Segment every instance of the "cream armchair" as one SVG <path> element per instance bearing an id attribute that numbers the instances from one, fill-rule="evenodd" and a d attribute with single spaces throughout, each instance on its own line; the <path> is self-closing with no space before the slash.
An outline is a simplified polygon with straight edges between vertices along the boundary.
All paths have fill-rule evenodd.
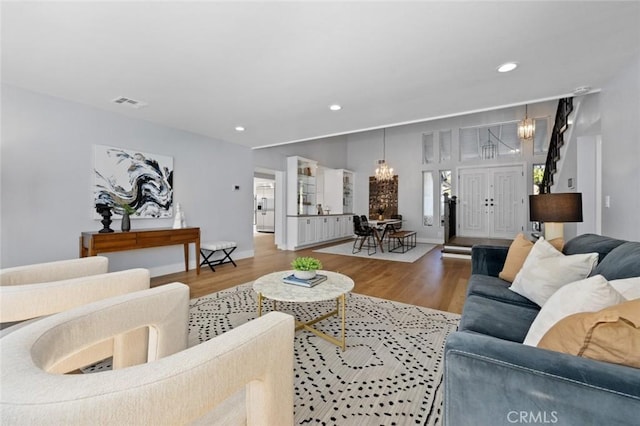
<path id="1" fill-rule="evenodd" d="M 0 339 L 2 368 L 1 372 L 0 421 L 1 425 L 72 424 L 136 425 L 201 423 L 207 424 L 293 425 L 293 354 L 294 318 L 286 314 L 273 312 L 200 344 L 187 349 L 189 290 L 184 284 L 174 283 L 100 301 L 41 319 Z M 90 374 L 61 374 L 95 361 L 89 357 L 80 360 L 76 355 L 97 342 L 110 339 L 114 341 L 113 350 L 114 366 L 129 367 Z M 133 341 L 143 329 L 150 344 L 142 346 Z M 149 363 L 136 365 L 141 357 Z"/>
<path id="2" fill-rule="evenodd" d="M 56 281 L 87 276 L 100 274 L 108 272 L 108 258 L 101 256 L 90 257 L 50 262 L 0 269 L 0 285 L 5 286 L 29 284 Z"/>
<path id="3" fill-rule="evenodd" d="M 107 257 L 92 257 L 37 264 L 0 270 L 0 322 L 3 328 L 13 322 L 23 321 L 63 311 L 78 306 L 113 296 L 150 288 L 150 275 L 147 269 L 135 269 L 107 274 L 108 262 Z M 2 336 L 8 332 L 4 330 Z"/>

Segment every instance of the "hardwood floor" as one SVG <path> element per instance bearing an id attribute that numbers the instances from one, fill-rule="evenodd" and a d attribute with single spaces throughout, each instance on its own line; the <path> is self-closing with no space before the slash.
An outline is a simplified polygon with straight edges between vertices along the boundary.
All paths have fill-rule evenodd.
<path id="1" fill-rule="evenodd" d="M 414 263 L 386 261 L 313 252 L 317 247 L 295 251 L 283 251 L 276 248 L 273 234 L 255 233 L 254 238 L 255 257 L 251 258 L 236 260 L 237 266 L 226 264 L 216 268 L 216 272 L 212 272 L 207 266 L 203 267 L 199 277 L 194 270 L 152 278 L 152 287 L 176 281 L 189 285 L 192 298 L 199 297 L 243 283 L 251 281 L 265 274 L 280 270 L 290 269 L 290 263 L 296 256 L 312 256 L 321 260 L 325 269 L 343 273 L 351 277 L 356 283 L 353 292 L 375 297 L 457 313 L 461 313 L 466 291 L 466 284 L 470 274 L 470 261 L 462 259 L 441 258 L 440 245 Z"/>

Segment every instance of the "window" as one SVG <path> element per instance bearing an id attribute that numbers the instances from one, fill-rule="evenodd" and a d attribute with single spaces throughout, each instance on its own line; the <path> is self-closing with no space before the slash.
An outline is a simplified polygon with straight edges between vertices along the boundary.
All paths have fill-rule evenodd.
<path id="1" fill-rule="evenodd" d="M 439 134 L 440 159 L 440 162 L 447 162 L 451 160 L 451 143 L 452 145 L 451 137 L 452 133 L 450 129 L 445 131 L 440 131 Z"/>
<path id="2" fill-rule="evenodd" d="M 548 125 L 548 118 L 539 118 L 535 120 L 534 148 L 534 154 L 547 154 L 548 148 L 550 142 L 550 138 L 547 131 Z"/>
<path id="3" fill-rule="evenodd" d="M 533 195 L 537 195 L 540 194 L 540 186 L 542 182 L 543 177 L 545 168 L 545 164 L 534 164 L 533 167 Z"/>
<path id="4" fill-rule="evenodd" d="M 500 157 L 521 156 L 521 142 L 517 135 L 517 122 L 513 122 L 502 123 L 486 126 L 482 126 L 463 128 L 460 129 L 460 161 L 468 161 L 476 159 L 481 159 L 486 160 Z"/>
<path id="5" fill-rule="evenodd" d="M 444 202 L 445 198 L 444 196 L 445 192 L 451 198 L 451 170 L 442 170 L 439 172 L 440 176 L 440 220 L 441 226 L 444 226 L 445 212 Z"/>
<path id="6" fill-rule="evenodd" d="M 425 171 L 423 174 L 423 226 L 433 226 L 434 220 L 434 187 L 433 172 L 429 171 Z"/>
<path id="7" fill-rule="evenodd" d="M 422 150 L 423 164 L 434 163 L 435 159 L 434 148 L 434 136 L 432 132 L 428 134 L 422 134 Z"/>

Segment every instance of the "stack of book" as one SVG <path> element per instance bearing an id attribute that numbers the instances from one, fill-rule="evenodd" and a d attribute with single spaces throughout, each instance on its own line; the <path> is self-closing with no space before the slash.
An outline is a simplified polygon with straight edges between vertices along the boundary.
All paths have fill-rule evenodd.
<path id="1" fill-rule="evenodd" d="M 309 279 L 302 279 L 298 278 L 291 274 L 291 275 L 284 277 L 283 280 L 284 283 L 296 285 L 309 288 L 314 286 L 326 280 L 328 276 L 324 275 L 318 274 L 313 278 Z"/>

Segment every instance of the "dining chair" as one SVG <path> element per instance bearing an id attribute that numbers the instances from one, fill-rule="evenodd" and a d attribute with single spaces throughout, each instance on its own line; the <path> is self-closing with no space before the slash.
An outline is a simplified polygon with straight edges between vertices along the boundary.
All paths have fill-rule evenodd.
<path id="1" fill-rule="evenodd" d="M 354 233 L 356 236 L 352 250 L 352 254 L 359 253 L 366 242 L 366 246 L 368 255 L 376 254 L 377 248 L 374 234 L 374 230 L 368 226 L 364 226 L 361 217 L 354 215 L 353 218 L 354 229 Z M 366 220 L 367 217 L 363 216 Z"/>
<path id="2" fill-rule="evenodd" d="M 402 228 L 402 222 L 401 222 L 391 225 L 393 229 L 392 230 L 393 232 L 397 232 L 401 230 Z M 402 221 L 402 215 L 400 214 L 395 214 L 390 216 L 390 219 L 393 219 Z"/>

